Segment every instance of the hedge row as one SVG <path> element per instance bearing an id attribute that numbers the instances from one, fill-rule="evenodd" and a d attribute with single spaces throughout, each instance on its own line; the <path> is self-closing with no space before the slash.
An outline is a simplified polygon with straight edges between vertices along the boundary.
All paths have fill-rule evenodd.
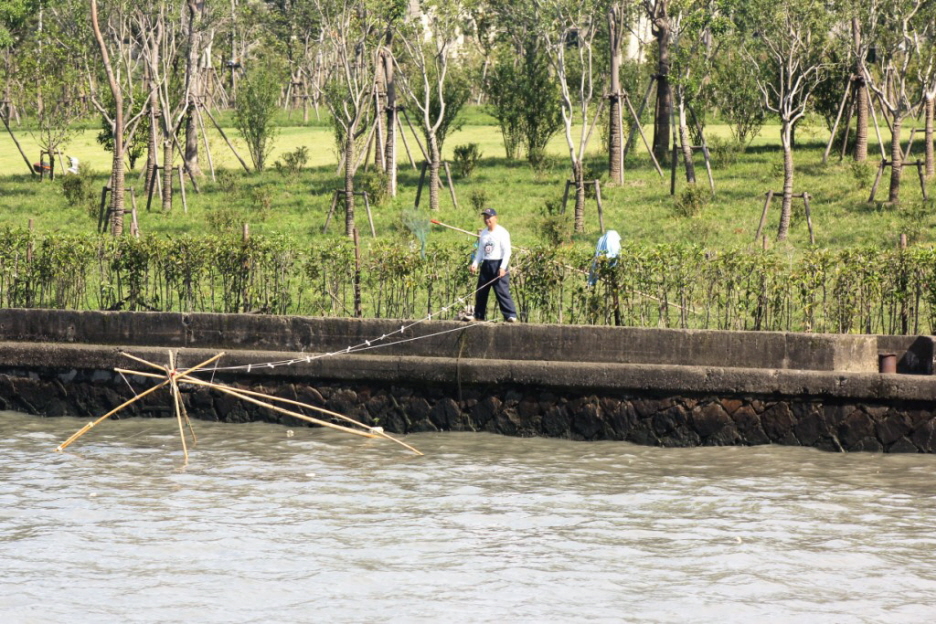
<path id="1" fill-rule="evenodd" d="M 512 290 L 522 316 L 529 322 L 594 324 L 688 328 L 877 333 L 932 333 L 936 324 L 936 248 L 915 247 L 903 250 L 860 249 L 807 251 L 791 257 L 772 251 L 740 249 L 715 251 L 688 244 L 645 246 L 626 244 L 618 260 L 593 262 L 591 254 L 548 248 L 516 251 L 512 267 Z M 284 236 L 255 236 L 248 240 L 187 236 L 175 239 L 89 237 L 60 234 L 37 236 L 23 229 L 0 230 L 0 302 L 1 306 L 75 309 L 243 312 L 321 316 L 353 315 L 355 258 L 351 242 L 339 239 L 304 249 Z M 364 316 L 388 318 L 455 318 L 473 298 L 474 280 L 466 271 L 470 249 L 429 245 L 424 252 L 405 241 L 366 242 L 361 257 L 361 297 Z M 593 287 L 587 284 L 590 270 L 597 280 Z"/>

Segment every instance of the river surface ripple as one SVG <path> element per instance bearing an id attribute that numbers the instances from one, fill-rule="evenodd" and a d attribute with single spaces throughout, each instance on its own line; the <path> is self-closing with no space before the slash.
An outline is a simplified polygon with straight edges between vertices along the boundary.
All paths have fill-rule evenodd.
<path id="1" fill-rule="evenodd" d="M 261 424 L 238 425 L 195 422 L 199 442 L 184 469 L 176 425 L 172 419 L 106 421 L 61 455 L 52 451 L 86 420 L 31 417 L 0 412 L 0 623 L 90 622 L 257 623 L 280 622 L 783 622 L 931 622 L 936 620 L 936 457 L 923 455 L 840 454 L 780 446 L 673 449 L 458 433 L 412 435 L 405 438 L 427 454 L 417 458 L 394 444 L 350 438 L 335 432 Z"/>

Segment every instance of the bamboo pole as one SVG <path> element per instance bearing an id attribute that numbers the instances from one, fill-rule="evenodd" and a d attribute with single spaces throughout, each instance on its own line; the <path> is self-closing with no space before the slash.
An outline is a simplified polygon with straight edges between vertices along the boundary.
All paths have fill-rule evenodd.
<path id="1" fill-rule="evenodd" d="M 410 150 L 405 134 L 405 129 L 403 128 L 402 121 L 399 115 L 395 115 L 400 132 L 400 134 L 406 153 L 413 168 L 415 170 L 418 168 L 413 157 Z"/>
<path id="2" fill-rule="evenodd" d="M 416 142 L 424 158 L 424 160 L 428 162 L 429 158 L 426 151 L 421 142 L 418 135 L 409 119 L 405 108 L 401 108 L 404 118 L 411 131 Z"/>
<path id="3" fill-rule="evenodd" d="M 171 393 L 173 400 L 183 451 L 185 464 L 188 464 L 188 455 L 183 422 L 180 406 L 181 398 L 177 383 L 175 374 L 170 373 Z M 171 371 L 175 371 L 175 359 L 173 350 L 169 350 L 169 367 Z"/>
<path id="4" fill-rule="evenodd" d="M 176 368 L 176 353 L 169 350 L 169 366 L 163 366 L 124 352 L 120 353 L 128 358 L 162 372 L 161 374 L 118 368 L 113 369 L 119 373 L 164 380 L 162 382 L 127 401 L 98 419 L 87 424 L 56 449 L 60 452 L 98 424 L 122 409 L 169 384 L 180 432 L 186 464 L 188 460 L 188 453 L 185 438 L 185 425 L 187 425 L 193 438 L 193 445 L 197 444 L 197 437 L 184 405 L 178 383 L 182 381 L 228 394 L 244 401 L 314 424 L 368 438 L 384 438 L 396 443 L 418 455 L 424 455 L 419 450 L 384 432 L 382 428 L 369 426 L 336 412 L 301 402 L 247 390 L 235 390 L 221 384 L 200 380 L 190 375 L 223 356 L 222 352 L 183 372 Z M 272 401 L 276 401 L 315 411 L 357 426 L 365 430 L 354 429 L 309 416 L 252 398 L 259 397 Z"/>
<path id="5" fill-rule="evenodd" d="M 342 414 L 323 408 L 304 403 L 290 399 L 274 396 L 247 390 L 240 389 L 235 391 L 245 395 L 265 398 L 269 400 L 312 410 L 352 424 L 367 430 L 368 433 L 372 433 L 401 445 L 419 455 L 424 455 L 420 451 L 396 438 L 387 434 L 380 429 L 376 429 Z M 187 377 L 186 381 L 190 381 Z"/>
<path id="6" fill-rule="evenodd" d="M 822 158 L 822 164 L 826 163 L 834 141 L 839 122 L 844 111 L 850 92 L 852 81 L 850 78 L 846 84 L 846 89 L 840 104 L 836 118 L 832 127 L 830 137 Z"/>
<path id="7" fill-rule="evenodd" d="M 19 142 L 13 133 L 12 129 L 10 127 L 6 116 L 0 113 L 0 118 L 3 122 L 5 127 L 28 167 L 32 177 L 36 176 L 36 172 L 22 148 Z"/>
<path id="8" fill-rule="evenodd" d="M 181 399 L 181 394 L 179 394 L 179 407 L 181 411 L 184 421 L 187 426 L 192 437 L 192 443 L 193 447 L 197 445 L 197 436 L 195 432 L 194 428 L 188 414 L 184 403 Z"/>
<path id="9" fill-rule="evenodd" d="M 206 128 L 200 111 L 197 105 L 196 105 L 194 110 L 196 119 L 201 132 L 205 148 L 205 150 L 213 182 L 216 182 L 215 169 L 213 164 L 213 160 L 209 145 Z"/>
<path id="10" fill-rule="evenodd" d="M 635 112 L 628 97 L 625 94 L 625 102 L 635 121 L 635 126 L 641 137 L 647 150 L 649 151 L 651 158 L 656 169 L 662 179 L 664 176 L 661 167 L 642 129 L 639 119 L 639 114 Z M 630 142 L 630 137 L 628 140 L 628 145 Z"/>
<path id="11" fill-rule="evenodd" d="M 649 80 L 648 85 L 640 105 L 638 113 L 632 117 L 635 123 L 631 128 L 626 142 L 624 146 L 623 154 L 625 158 L 632 147 L 637 128 L 640 124 L 639 117 L 645 109 L 656 80 L 655 76 L 651 76 Z M 629 100 L 629 94 L 624 90 L 621 95 L 625 98 Z M 633 114 L 633 109 L 630 104 L 629 109 Z"/>
<path id="12" fill-rule="evenodd" d="M 251 170 L 239 155 L 231 142 L 208 108 L 202 105 L 202 109 L 206 112 L 212 122 L 232 152 L 248 174 Z"/>
<path id="13" fill-rule="evenodd" d="M 135 402 L 170 383 L 168 379 L 163 382 L 138 395 L 122 404 L 94 421 L 87 424 L 56 448 L 56 452 L 61 452 L 95 426 L 109 417 Z"/>
<path id="14" fill-rule="evenodd" d="M 196 378 L 190 377 L 186 374 L 179 375 L 184 378 L 186 382 L 201 386 L 208 387 L 271 410 L 281 413 L 315 424 L 367 438 L 375 438 L 379 436 L 375 433 L 365 432 L 353 429 L 311 417 L 273 405 L 268 404 L 248 396 L 241 391 L 232 389 L 222 385 L 203 381 Z"/>

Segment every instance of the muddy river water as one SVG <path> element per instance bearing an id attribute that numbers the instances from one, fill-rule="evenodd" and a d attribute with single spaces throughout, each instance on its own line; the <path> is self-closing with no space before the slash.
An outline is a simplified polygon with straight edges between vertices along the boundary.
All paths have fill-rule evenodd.
<path id="1" fill-rule="evenodd" d="M 282 622 L 656 622 L 786 623 L 933 622 L 936 614 L 936 457 L 921 455 L 837 454 L 780 446 L 673 449 L 458 433 L 418 434 L 405 439 L 427 454 L 419 458 L 392 444 L 346 437 L 337 432 L 260 424 L 237 425 L 195 422 L 198 444 L 184 467 L 175 422 L 167 419 L 108 421 L 61 454 L 53 449 L 86 421 L 72 418 L 40 418 L 0 412 L 0 623 L 90 622 L 255 623 Z"/>

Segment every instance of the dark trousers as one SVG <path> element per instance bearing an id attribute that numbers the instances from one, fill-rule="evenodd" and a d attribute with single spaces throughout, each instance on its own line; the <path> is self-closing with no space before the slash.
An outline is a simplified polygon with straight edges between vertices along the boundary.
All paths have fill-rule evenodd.
<path id="1" fill-rule="evenodd" d="M 516 309 L 509 292 L 509 273 L 497 280 L 501 260 L 486 260 L 481 263 L 479 270 L 478 287 L 475 304 L 474 317 L 480 320 L 485 320 L 489 293 L 492 287 L 502 314 L 505 319 L 517 316 Z"/>

